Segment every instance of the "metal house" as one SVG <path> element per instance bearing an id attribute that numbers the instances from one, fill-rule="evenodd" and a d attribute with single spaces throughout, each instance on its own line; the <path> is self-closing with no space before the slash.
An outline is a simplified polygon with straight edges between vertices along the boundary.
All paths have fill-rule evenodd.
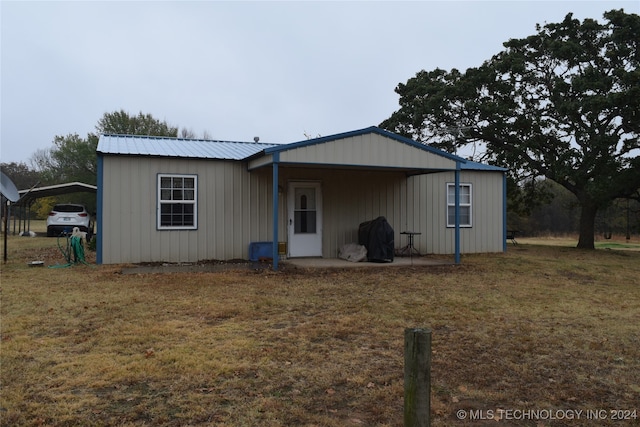
<path id="1" fill-rule="evenodd" d="M 398 247 L 406 230 L 420 233 L 414 244 L 422 254 L 452 254 L 459 263 L 461 253 L 500 252 L 506 250 L 506 190 L 505 169 L 468 161 L 376 127 L 287 144 L 273 144 L 116 135 L 102 135 L 98 145 L 98 263 L 191 262 L 210 260 L 248 259 L 251 243 L 270 242 L 274 268 L 278 267 L 278 256 L 335 258 L 341 245 L 357 241 L 358 224 L 383 215 L 394 229 Z"/>

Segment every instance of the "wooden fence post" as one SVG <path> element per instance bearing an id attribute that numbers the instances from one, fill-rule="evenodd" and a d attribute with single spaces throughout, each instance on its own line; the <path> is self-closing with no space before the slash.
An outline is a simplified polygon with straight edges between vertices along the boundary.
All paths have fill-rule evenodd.
<path id="1" fill-rule="evenodd" d="M 431 356 L 431 331 L 426 329 L 412 328 L 406 328 L 404 335 L 404 348 L 405 356 L 404 379 L 404 427 L 426 427 L 430 426 L 430 402 L 431 380 L 430 370 Z"/>

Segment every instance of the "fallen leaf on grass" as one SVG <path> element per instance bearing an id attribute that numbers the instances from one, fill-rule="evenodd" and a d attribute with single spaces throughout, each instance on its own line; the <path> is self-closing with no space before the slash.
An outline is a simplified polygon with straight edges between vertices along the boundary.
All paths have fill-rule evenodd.
<path id="1" fill-rule="evenodd" d="M 330 388 L 326 390 L 326 394 L 331 395 L 335 394 L 335 390 L 331 388 Z"/>

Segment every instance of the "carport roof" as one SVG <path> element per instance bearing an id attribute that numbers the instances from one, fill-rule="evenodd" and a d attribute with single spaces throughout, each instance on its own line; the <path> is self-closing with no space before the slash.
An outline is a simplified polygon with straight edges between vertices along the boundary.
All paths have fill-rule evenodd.
<path id="1" fill-rule="evenodd" d="M 25 205 L 34 200 L 40 198 L 72 193 L 82 192 L 95 193 L 97 192 L 97 186 L 78 182 L 70 182 L 72 183 L 67 183 L 22 190 L 19 191 L 20 199 L 16 204 L 19 205 Z"/>

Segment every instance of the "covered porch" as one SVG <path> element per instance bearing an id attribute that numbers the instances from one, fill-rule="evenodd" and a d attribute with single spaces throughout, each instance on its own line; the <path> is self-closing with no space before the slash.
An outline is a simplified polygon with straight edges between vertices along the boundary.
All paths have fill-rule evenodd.
<path id="1" fill-rule="evenodd" d="M 415 193 L 409 185 L 411 179 L 419 175 L 448 173 L 456 184 L 460 182 L 461 166 L 466 160 L 375 127 L 267 149 L 248 160 L 248 171 L 271 177 L 272 207 L 278 207 L 270 212 L 273 239 L 271 255 L 274 270 L 279 269 L 279 241 L 288 244 L 287 263 L 300 266 L 340 265 L 348 268 L 360 265 L 336 258 L 340 245 L 357 241 L 358 224 L 384 215 L 394 229 L 396 249 L 405 245 L 403 232 L 416 230 L 412 228 L 420 209 L 417 204 L 441 211 L 442 204 L 441 194 Z M 313 203 L 313 223 L 310 229 L 300 230 L 297 225 L 302 217 L 298 213 L 297 194 Z M 460 228 L 458 218 L 455 226 L 451 228 L 448 239 L 454 252 L 453 263 L 460 263 Z M 415 263 L 433 265 L 434 261 L 426 258 L 397 257 L 392 264 L 398 265 Z M 301 233 L 316 234 L 315 242 L 309 239 L 309 252 L 300 252 L 298 238 Z M 456 217 L 459 218 L 459 197 L 456 197 Z M 366 178 L 370 180 L 371 187 L 367 186 Z M 376 210 L 372 205 L 384 207 Z"/>

